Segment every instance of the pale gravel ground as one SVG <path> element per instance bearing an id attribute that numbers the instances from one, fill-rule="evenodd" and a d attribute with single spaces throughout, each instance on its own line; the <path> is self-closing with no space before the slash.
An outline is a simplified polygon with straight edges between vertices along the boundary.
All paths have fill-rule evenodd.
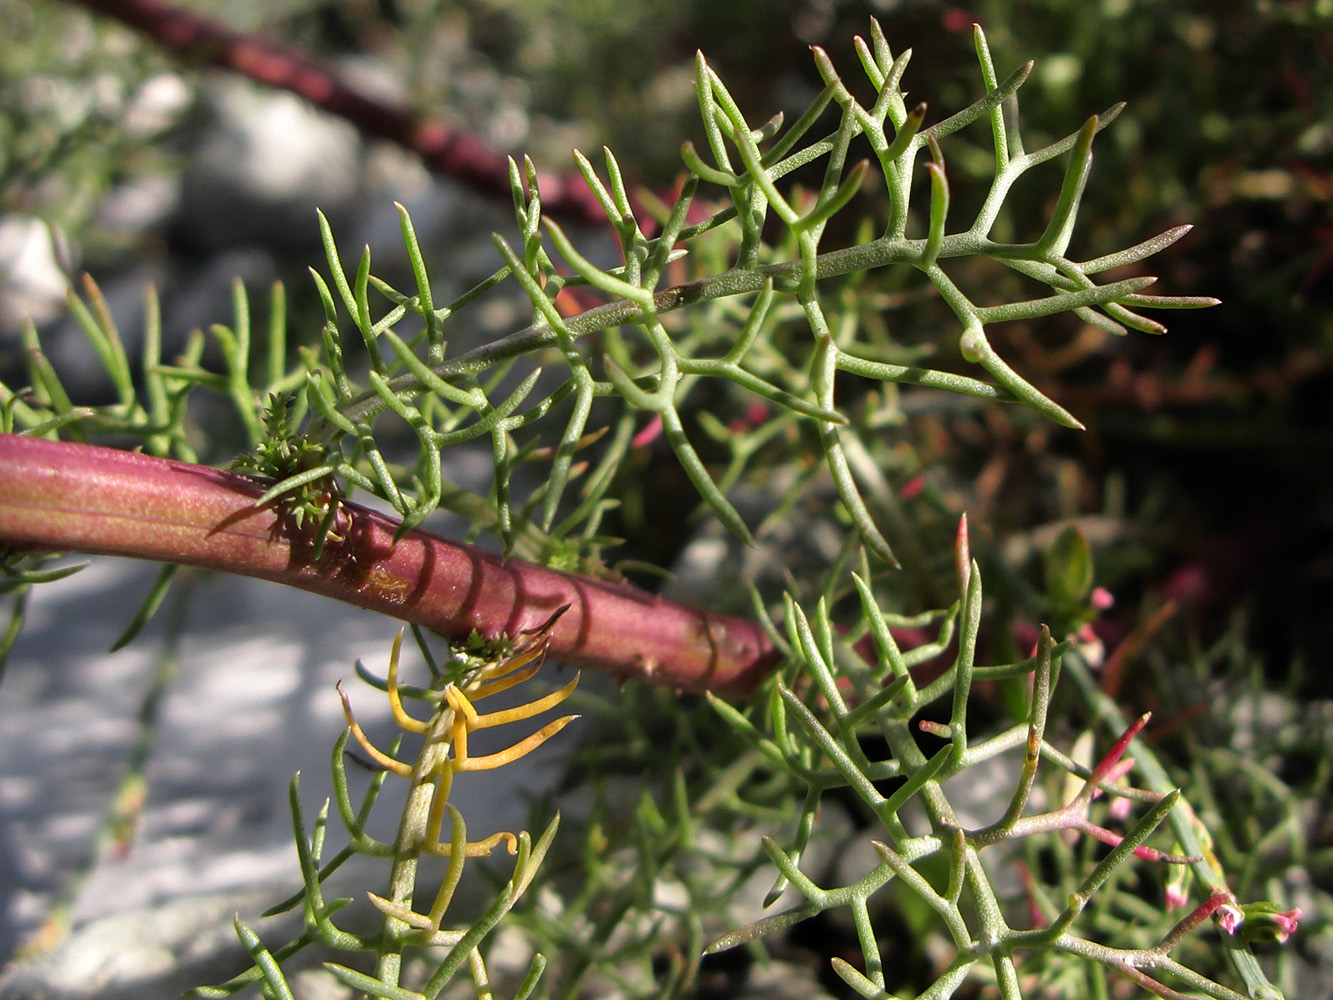
<path id="1" fill-rule="evenodd" d="M 78 935 L 57 961 L 10 969 L 0 980 L 0 998 L 28 997 L 43 972 L 51 996 L 109 995 L 134 964 L 125 950 L 139 946 L 138 964 L 164 971 L 168 952 L 195 963 L 205 958 L 200 933 L 216 947 L 234 948 L 229 916 L 238 909 L 249 919 L 299 884 L 287 800 L 288 782 L 299 769 L 308 824 L 331 789 L 328 752 L 344 725 L 334 683 L 344 680 L 365 729 L 385 745 L 395 732 L 384 697 L 355 679 L 355 659 L 382 674 L 396 625 L 385 618 L 275 585 L 206 574 L 195 585 L 177 677 L 166 692 L 147 769 L 148 795 L 132 849 L 101 854 L 77 889 L 70 914 Z M 140 732 L 136 716 L 163 646 L 160 623 L 124 651 L 108 655 L 107 648 L 153 579 L 154 568 L 119 560 L 97 560 L 86 571 L 33 593 L 27 628 L 12 656 L 0 700 L 0 952 L 7 954 L 38 927 L 92 853 L 99 826 Z M 519 829 L 527 818 L 525 795 L 555 775 L 539 752 L 522 765 L 456 784 L 451 797 L 476 828 Z M 397 790 L 389 783 L 380 816 L 392 821 Z M 224 934 L 208 933 L 205 914 L 216 920 Z M 199 930 L 171 943 L 184 927 Z"/>

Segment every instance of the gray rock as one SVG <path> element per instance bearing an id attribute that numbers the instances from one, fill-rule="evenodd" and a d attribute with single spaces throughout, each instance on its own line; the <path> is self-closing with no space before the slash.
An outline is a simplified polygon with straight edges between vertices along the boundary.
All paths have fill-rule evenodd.
<path id="1" fill-rule="evenodd" d="M 318 248 L 318 232 L 313 223 L 317 207 L 334 220 L 344 220 L 358 198 L 363 158 L 362 141 L 352 124 L 317 110 L 292 94 L 261 89 L 241 79 L 219 78 L 210 83 L 207 102 L 213 118 L 191 156 L 184 175 L 181 209 L 175 226 L 196 252 L 206 253 L 238 245 L 259 245 L 280 251 Z"/>

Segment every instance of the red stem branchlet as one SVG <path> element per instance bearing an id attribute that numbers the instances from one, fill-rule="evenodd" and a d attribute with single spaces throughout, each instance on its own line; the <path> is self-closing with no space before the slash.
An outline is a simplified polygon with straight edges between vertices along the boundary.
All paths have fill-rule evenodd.
<path id="1" fill-rule="evenodd" d="M 1178 943 L 1210 917 L 1214 915 L 1223 905 L 1235 905 L 1235 896 L 1229 892 L 1217 892 L 1180 920 L 1158 945 L 1156 949 L 1165 954 L 1172 950 Z"/>
<path id="2" fill-rule="evenodd" d="M 1043 814 L 1019 818 L 1005 833 L 1006 839 L 1059 831 L 1077 831 L 1114 847 L 1124 842 L 1122 836 L 1091 821 L 1087 816 L 1088 804 L 1107 786 L 1123 777 L 1133 767 L 1133 760 L 1124 756 L 1132 741 L 1148 723 L 1151 713 L 1145 713 L 1131 723 L 1092 770 L 1083 787 L 1075 797 L 1059 809 Z M 1132 850 L 1135 856 L 1148 861 L 1176 864 L 1189 864 L 1201 859 L 1194 856 L 1168 854 L 1146 845 L 1139 845 Z M 924 731 L 935 731 L 924 721 L 919 724 Z"/>
<path id="3" fill-rule="evenodd" d="M 394 542 L 395 521 L 353 503 L 344 503 L 338 524 L 317 556 L 306 532 L 295 531 L 274 505 L 255 506 L 265 487 L 246 477 L 212 468 L 92 445 L 0 434 L 0 547 L 110 554 L 206 568 L 278 582 L 378 611 L 457 640 L 476 632 L 492 640 L 542 627 L 563 607 L 550 632 L 549 655 L 565 663 L 690 691 L 743 698 L 775 667 L 780 655 L 757 623 L 668 601 L 633 586 L 562 573 L 417 530 Z"/>

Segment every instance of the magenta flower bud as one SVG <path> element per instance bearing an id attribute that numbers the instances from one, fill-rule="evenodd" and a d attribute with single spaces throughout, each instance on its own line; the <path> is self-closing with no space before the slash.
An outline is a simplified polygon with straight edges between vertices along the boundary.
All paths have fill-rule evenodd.
<path id="1" fill-rule="evenodd" d="M 1300 918 L 1304 915 L 1298 907 L 1293 909 L 1273 915 L 1274 922 L 1278 927 L 1278 942 L 1283 943 L 1298 930 Z"/>
<path id="2" fill-rule="evenodd" d="M 1267 901 L 1242 904 L 1243 916 L 1242 935 L 1249 941 L 1275 941 L 1280 944 L 1286 942 L 1297 930 L 1303 912 L 1298 908 L 1282 911 L 1277 909 L 1277 904 Z"/>
<path id="3" fill-rule="evenodd" d="M 1234 935 L 1245 920 L 1245 916 L 1240 909 L 1234 905 L 1227 903 L 1217 909 L 1216 914 L 1219 924 L 1228 935 Z"/>
<path id="4" fill-rule="evenodd" d="M 1167 884 L 1165 894 L 1165 904 L 1168 911 L 1180 908 L 1186 905 L 1188 901 L 1188 893 L 1186 887 L 1182 884 L 1174 881 Z"/>
<path id="5" fill-rule="evenodd" d="M 1108 806 L 1109 815 L 1114 819 L 1118 821 L 1124 821 L 1129 817 L 1132 807 L 1132 803 L 1129 799 L 1122 796 L 1116 796 L 1110 802 Z"/>

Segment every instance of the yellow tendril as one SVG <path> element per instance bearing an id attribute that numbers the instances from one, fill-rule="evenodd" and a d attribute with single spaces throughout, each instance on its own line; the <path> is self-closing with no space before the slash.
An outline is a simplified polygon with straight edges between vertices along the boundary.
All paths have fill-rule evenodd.
<path id="1" fill-rule="evenodd" d="M 483 671 L 478 679 L 487 681 L 473 689 L 472 696 L 474 700 L 481 700 L 508 689 L 534 676 L 541 667 L 544 648 L 539 647 L 524 653 L 510 660 Z M 518 670 L 525 665 L 526 669 Z"/>
<path id="2" fill-rule="evenodd" d="M 343 711 L 349 728 L 358 743 L 375 762 L 386 769 L 405 778 L 410 778 L 412 774 L 412 767 L 382 752 L 371 743 L 355 720 L 347 694 L 343 690 L 339 681 L 336 687 L 342 702 Z"/>
<path id="3" fill-rule="evenodd" d="M 470 771 L 494 769 L 521 758 L 535 749 L 578 716 L 565 716 L 503 751 L 479 757 L 470 756 L 468 749 L 468 737 L 471 732 L 527 719 L 553 708 L 568 698 L 580 681 L 577 674 L 570 683 L 546 696 L 525 704 L 485 715 L 478 714 L 472 702 L 504 689 L 488 684 L 474 690 L 471 698 L 459 688 L 450 685 L 444 692 L 447 705 L 454 711 L 453 732 L 454 754 L 453 767 L 455 771 Z"/>
<path id="4" fill-rule="evenodd" d="M 400 653 L 404 630 L 400 629 L 393 644 L 387 678 L 387 692 L 395 720 L 400 727 L 407 731 L 423 735 L 428 731 L 429 725 L 413 718 L 405 710 L 398 690 L 397 679 Z"/>
<path id="5" fill-rule="evenodd" d="M 579 682 L 579 677 L 575 676 L 569 683 L 562 688 L 544 697 L 519 706 L 479 716 L 472 713 L 469 717 L 468 726 L 469 730 L 488 728 L 531 718 L 557 706 L 569 697 Z M 480 700 L 475 692 L 470 701 Z"/>
<path id="6" fill-rule="evenodd" d="M 506 660 L 488 665 L 476 674 L 470 694 L 452 683 L 444 688 L 442 704 L 427 723 L 414 718 L 405 709 L 397 686 L 403 631 L 394 639 L 387 676 L 387 692 L 395 721 L 401 729 L 426 737 L 414 767 L 382 752 L 373 745 L 355 720 L 347 694 L 337 685 L 348 727 L 360 746 L 376 764 L 413 782 L 414 788 L 434 782 L 428 814 L 418 847 L 421 852 L 450 859 L 448 871 L 428 915 L 374 896 L 371 900 L 384 912 L 421 931 L 432 941 L 444 938 L 440 926 L 460 878 L 464 858 L 488 856 L 502 843 L 511 855 L 519 854 L 520 837 L 503 830 L 478 841 L 468 841 L 462 815 L 448 801 L 455 773 L 495 769 L 526 756 L 578 717 L 573 714 L 556 719 L 503 751 L 477 757 L 469 754 L 468 737 L 472 732 L 530 719 L 554 708 L 570 696 L 579 682 L 579 675 L 558 690 L 524 704 L 482 715 L 473 704 L 512 688 L 536 675 L 544 659 L 545 643 L 537 643 Z M 446 811 L 451 822 L 449 841 L 443 839 Z"/>
<path id="7" fill-rule="evenodd" d="M 553 736 L 579 716 L 570 715 L 557 719 L 518 743 L 503 751 L 488 755 L 455 759 L 454 764 L 454 771 L 477 771 L 494 769 L 522 758 Z"/>

